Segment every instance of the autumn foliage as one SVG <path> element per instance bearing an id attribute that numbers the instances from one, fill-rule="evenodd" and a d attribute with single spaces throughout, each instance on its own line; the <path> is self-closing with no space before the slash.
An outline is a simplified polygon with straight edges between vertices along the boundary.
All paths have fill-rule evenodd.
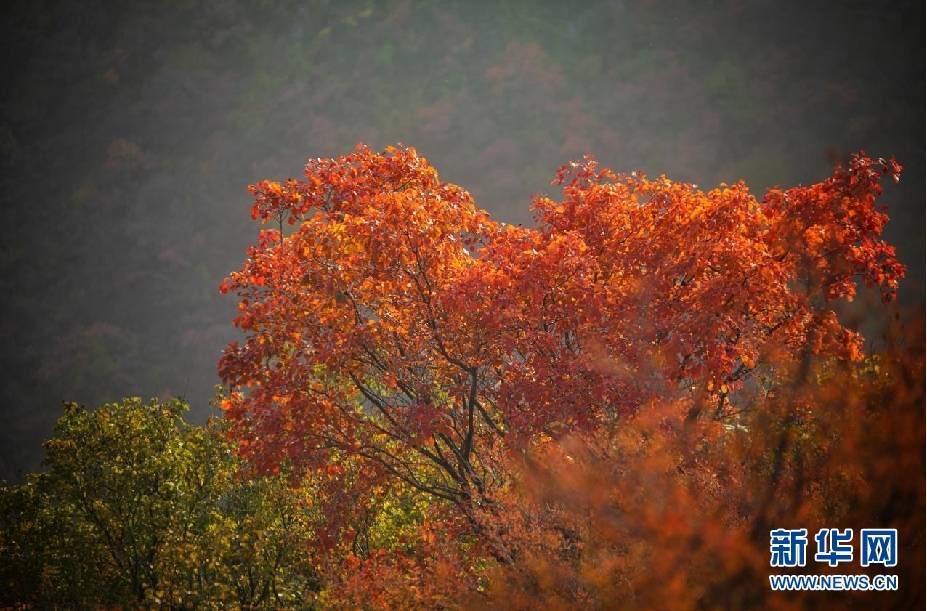
<path id="1" fill-rule="evenodd" d="M 441 181 L 436 170 L 412 148 L 388 148 L 381 154 L 362 146 L 342 158 L 309 160 L 304 179 L 252 185 L 254 218 L 266 223 L 241 270 L 230 275 L 220 289 L 240 296 L 237 325 L 245 339 L 228 347 L 218 366 L 229 392 L 221 399 L 243 458 L 259 473 L 285 469 L 320 481 L 319 503 L 327 520 L 317 540 L 321 550 L 345 562 L 332 579 L 328 605 L 397 607 L 497 606 L 494 600 L 525 608 L 601 607 L 620 599 L 630 607 L 653 608 L 667 594 L 682 608 L 764 604 L 767 530 L 785 520 L 827 523 L 906 519 L 899 505 L 879 511 L 877 495 L 888 492 L 922 507 L 923 486 L 903 483 L 892 471 L 902 456 L 920 468 L 922 387 L 919 352 L 865 356 L 862 336 L 838 318 L 839 302 L 853 301 L 859 283 L 878 289 L 884 301 L 891 301 L 905 270 L 881 235 L 888 216 L 877 203 L 882 177 L 899 177 L 898 163 L 855 154 L 826 180 L 810 186 L 771 190 L 759 201 L 742 182 L 706 191 L 667 179 L 614 173 L 590 158 L 563 166 L 555 177 L 560 196 L 534 198 L 535 226 L 517 227 L 494 221 L 462 187 Z M 389 548 L 357 550 L 358 536 L 395 486 L 430 502 L 410 534 Z M 857 452 L 866 431 L 877 433 L 870 454 Z"/>

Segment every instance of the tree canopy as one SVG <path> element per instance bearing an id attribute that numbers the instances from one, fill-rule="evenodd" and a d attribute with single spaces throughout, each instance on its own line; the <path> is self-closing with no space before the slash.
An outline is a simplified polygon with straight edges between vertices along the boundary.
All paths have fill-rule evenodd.
<path id="1" fill-rule="evenodd" d="M 476 514 L 495 507 L 495 490 L 506 487 L 505 458 L 543 442 L 582 432 L 620 430 L 626 420 L 659 403 L 672 403 L 688 423 L 703 417 L 736 424 L 760 387 L 771 393 L 805 357 L 853 362 L 863 359 L 861 335 L 840 322 L 833 302 L 853 300 L 858 282 L 877 287 L 890 302 L 905 270 L 881 235 L 888 217 L 877 203 L 883 176 L 899 177 L 898 163 L 856 154 L 824 181 L 810 186 L 770 190 L 758 201 L 743 182 L 706 191 L 661 177 L 616 174 L 590 158 L 563 166 L 553 182 L 563 190 L 559 199 L 535 198 L 536 226 L 514 226 L 494 221 L 462 187 L 441 181 L 436 170 L 412 148 L 391 147 L 378 154 L 361 145 L 348 156 L 308 161 L 304 179 L 254 184 L 252 216 L 272 227 L 262 230 L 242 269 L 230 275 L 220 289 L 240 295 L 237 324 L 246 339 L 229 345 L 218 366 L 231 391 L 222 402 L 244 457 L 265 471 L 284 464 L 300 472 L 328 471 L 348 459 L 364 465 L 348 484 L 353 494 L 330 497 L 342 502 L 394 478 L 454 505 L 479 533 L 496 540 Z M 510 559 L 503 545 L 492 550 L 502 560 Z M 343 518 L 348 507 L 327 510 Z"/>
<path id="2" fill-rule="evenodd" d="M 45 443 L 47 471 L 32 475 L 25 483 L 0 487 L 0 604 L 78 607 L 116 605 L 131 608 L 211 608 L 267 606 L 301 606 L 312 601 L 319 584 L 314 561 L 306 542 L 311 535 L 315 513 L 302 502 L 308 490 L 290 486 L 283 476 L 244 480 L 238 477 L 241 465 L 219 422 L 194 427 L 181 418 L 189 406 L 179 400 L 147 402 L 134 398 L 90 410 L 68 403 L 52 437 Z"/>

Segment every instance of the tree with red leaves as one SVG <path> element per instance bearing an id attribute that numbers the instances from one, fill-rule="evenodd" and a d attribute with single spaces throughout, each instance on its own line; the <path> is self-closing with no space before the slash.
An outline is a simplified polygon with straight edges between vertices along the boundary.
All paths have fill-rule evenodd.
<path id="1" fill-rule="evenodd" d="M 856 155 L 827 179 L 811 186 L 772 190 L 758 201 L 743 182 L 703 191 L 690 184 L 611 172 L 590 158 L 561 167 L 554 182 L 563 189 L 559 199 L 535 198 L 536 226 L 516 227 L 492 220 L 463 188 L 441 181 L 435 169 L 412 148 L 389 148 L 379 154 L 361 145 L 349 156 L 308 161 L 304 179 L 253 184 L 253 217 L 274 228 L 262 230 L 241 270 L 230 274 L 220 289 L 240 296 L 236 325 L 246 336 L 226 349 L 218 369 L 231 390 L 222 403 L 244 456 L 260 470 L 274 470 L 285 461 L 296 473 L 319 472 L 330 484 L 328 515 L 342 518 L 373 486 L 396 479 L 457 509 L 500 561 L 512 560 L 483 516 L 496 510 L 495 495 L 508 481 L 505 461 L 541 442 L 579 433 L 613 430 L 654 404 L 677 405 L 684 422 L 731 419 L 743 410 L 744 389 L 774 389 L 782 371 L 809 355 L 853 362 L 861 358 L 862 337 L 839 321 L 833 302 L 853 299 L 858 281 L 880 288 L 886 301 L 892 299 L 904 269 L 880 236 L 888 217 L 877 205 L 881 177 L 899 175 L 898 163 Z"/>

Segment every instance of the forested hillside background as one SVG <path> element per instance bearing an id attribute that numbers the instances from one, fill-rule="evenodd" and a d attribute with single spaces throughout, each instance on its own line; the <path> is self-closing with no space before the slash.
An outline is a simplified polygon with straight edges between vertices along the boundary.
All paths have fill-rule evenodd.
<path id="1" fill-rule="evenodd" d="M 0 478 L 15 479 L 40 465 L 42 439 L 48 436 L 65 400 L 94 404 L 128 395 L 179 395 L 191 401 L 195 420 L 207 417 L 220 351 L 233 337 L 233 300 L 220 298 L 217 288 L 253 237 L 246 185 L 263 177 L 300 176 L 300 159 L 338 155 L 362 141 L 377 149 L 398 140 L 415 146 L 443 171 L 443 178 L 470 188 L 480 205 L 504 221 L 529 223 L 527 199 L 545 189 L 559 164 L 588 152 L 619 171 L 638 169 L 708 186 L 744 178 L 758 194 L 771 185 L 806 183 L 828 174 L 834 159 L 861 148 L 875 156 L 894 156 L 906 167 L 901 184 L 885 191 L 891 218 L 886 235 L 910 270 L 899 296 L 902 308 L 923 308 L 924 245 L 923 42 L 918 3 L 737 1 L 687 2 L 266 2 L 238 0 L 128 3 L 75 1 L 6 3 L 0 31 L 3 85 L 0 95 L 0 309 Z"/>

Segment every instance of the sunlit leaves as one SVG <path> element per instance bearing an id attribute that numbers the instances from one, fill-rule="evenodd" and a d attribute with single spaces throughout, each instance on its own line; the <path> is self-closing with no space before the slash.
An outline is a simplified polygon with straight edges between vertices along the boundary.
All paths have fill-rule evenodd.
<path id="1" fill-rule="evenodd" d="M 747 395 L 760 386 L 769 392 L 806 357 L 860 360 L 862 337 L 839 321 L 832 300 L 853 298 L 857 282 L 879 286 L 890 300 L 904 270 L 880 236 L 888 217 L 876 206 L 881 176 L 900 172 L 898 164 L 857 155 L 822 183 L 754 196 L 743 182 L 704 191 L 669 179 L 611 172 L 590 158 L 563 166 L 554 180 L 561 195 L 534 199 L 535 227 L 514 227 L 492 221 L 462 188 L 441 181 L 435 169 L 412 148 L 392 147 L 379 154 L 361 146 L 348 156 L 308 161 L 304 180 L 262 181 L 251 187 L 254 217 L 272 227 L 261 231 L 241 270 L 231 274 L 221 287 L 240 296 L 237 326 L 246 334 L 243 343 L 229 345 L 218 367 L 231 392 L 225 404 L 243 455 L 267 472 L 284 462 L 300 472 L 328 473 L 334 463 L 351 466 L 327 514 L 346 519 L 353 501 L 385 481 L 398 481 L 453 505 L 475 525 L 482 506 L 506 480 L 505 456 L 566 435 L 612 429 L 656 405 L 672 405 L 680 416 L 726 421 L 749 408 Z M 491 552 L 504 559 L 507 553 L 490 543 Z"/>

